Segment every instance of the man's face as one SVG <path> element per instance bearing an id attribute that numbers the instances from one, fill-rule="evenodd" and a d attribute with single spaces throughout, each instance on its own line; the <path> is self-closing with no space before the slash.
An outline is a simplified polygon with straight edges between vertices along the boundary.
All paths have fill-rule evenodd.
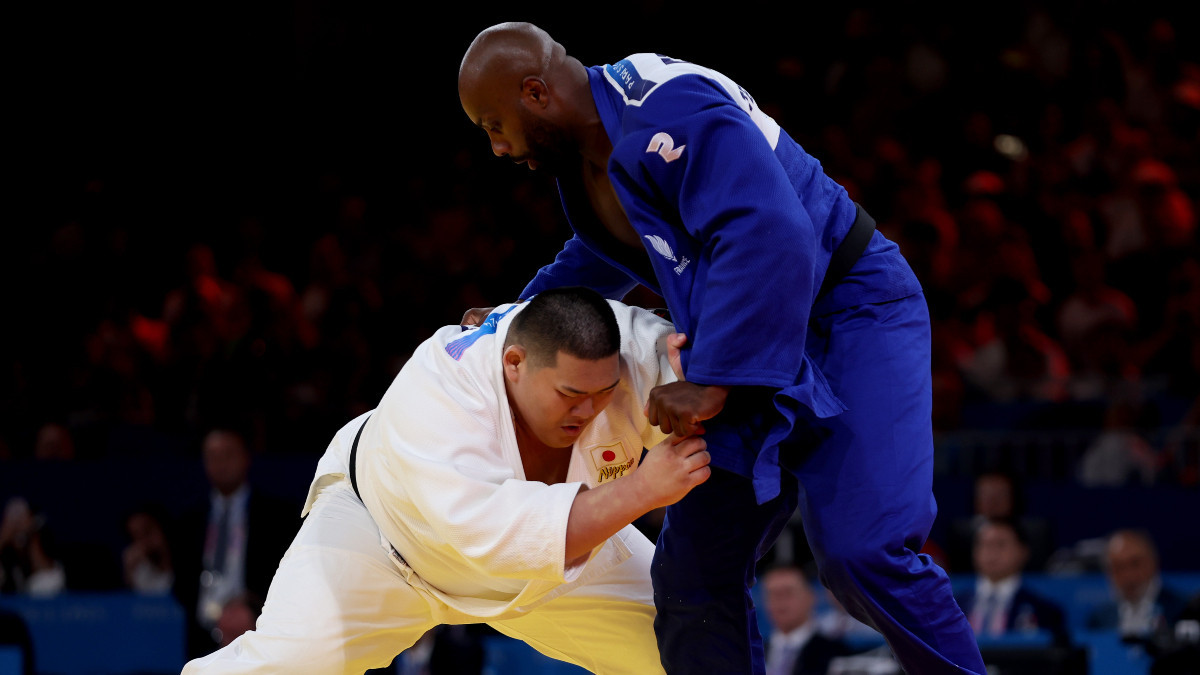
<path id="1" fill-rule="evenodd" d="M 248 478 L 250 458 L 248 452 L 241 440 L 235 435 L 219 431 L 213 431 L 206 436 L 203 447 L 203 461 L 206 474 L 212 486 L 224 495 L 233 494 Z"/>
<path id="2" fill-rule="evenodd" d="M 509 357 L 509 350 L 525 350 L 514 344 L 506 350 L 505 372 L 509 396 L 518 418 L 517 422 L 540 441 L 550 447 L 563 448 L 572 446 L 585 428 L 610 402 L 620 378 L 619 353 L 595 361 L 577 358 L 559 351 L 555 363 L 538 367 L 524 357 L 515 365 Z"/>
<path id="3" fill-rule="evenodd" d="M 816 599 L 811 588 L 799 572 L 794 570 L 783 569 L 768 572 L 763 581 L 765 606 L 770 620 L 775 629 L 784 632 L 789 632 L 801 626 L 809 620 Z"/>
<path id="4" fill-rule="evenodd" d="M 1113 585 L 1124 599 L 1132 601 L 1141 597 L 1157 572 L 1157 565 L 1152 552 L 1140 541 L 1131 537 L 1119 535 L 1112 539 L 1107 549 L 1108 572 Z"/>
<path id="5" fill-rule="evenodd" d="M 492 152 L 499 157 L 507 156 L 519 164 L 524 163 L 531 169 L 544 171 L 558 176 L 568 164 L 575 150 L 566 131 L 546 118 L 536 106 L 532 106 L 512 90 L 500 91 L 496 83 L 480 84 L 469 92 L 460 92 L 460 99 L 464 110 L 470 119 L 487 133 Z"/>
<path id="6" fill-rule="evenodd" d="M 1023 545 L 1010 527 L 988 523 L 982 526 L 976 536 L 973 554 L 976 570 L 981 575 L 991 581 L 998 581 L 1014 575 L 1020 572 L 1026 561 L 1028 554 L 1027 548 Z"/>
<path id="7" fill-rule="evenodd" d="M 976 483 L 975 502 L 975 513 L 988 517 L 1004 517 L 1012 515 L 1013 509 L 1011 484 L 1003 477 L 992 475 L 980 476 Z"/>

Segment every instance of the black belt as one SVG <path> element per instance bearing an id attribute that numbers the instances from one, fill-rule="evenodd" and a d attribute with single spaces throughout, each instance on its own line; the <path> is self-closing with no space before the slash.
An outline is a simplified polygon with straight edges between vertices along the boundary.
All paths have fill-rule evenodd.
<path id="1" fill-rule="evenodd" d="M 876 221 L 856 202 L 856 218 L 847 234 L 834 251 L 819 291 L 814 301 L 814 305 L 818 302 L 842 280 L 861 256 L 873 235 L 876 228 Z"/>
<path id="2" fill-rule="evenodd" d="M 358 488 L 356 477 L 356 456 L 360 437 L 367 421 L 369 420 L 369 415 L 361 426 L 356 435 L 353 442 L 350 454 L 349 463 L 349 472 L 353 490 L 361 502 L 361 495 Z"/>

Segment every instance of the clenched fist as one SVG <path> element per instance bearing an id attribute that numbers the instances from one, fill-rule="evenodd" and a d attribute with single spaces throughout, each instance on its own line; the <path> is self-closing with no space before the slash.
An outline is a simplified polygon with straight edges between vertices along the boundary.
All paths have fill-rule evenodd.
<path id="1" fill-rule="evenodd" d="M 704 433 L 702 422 L 715 416 L 723 409 L 729 391 L 728 387 L 713 385 L 709 386 L 681 381 L 659 386 L 651 390 L 644 412 L 650 423 L 659 427 L 664 432 L 684 436 Z"/>

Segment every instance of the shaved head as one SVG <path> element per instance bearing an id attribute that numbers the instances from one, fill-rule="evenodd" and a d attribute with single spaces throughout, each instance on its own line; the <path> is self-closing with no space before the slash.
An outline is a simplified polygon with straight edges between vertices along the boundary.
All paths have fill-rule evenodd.
<path id="1" fill-rule="evenodd" d="M 566 55 L 565 49 L 553 40 L 548 33 L 533 24 L 522 22 L 506 22 L 487 28 L 475 38 L 464 56 L 459 73 L 459 83 L 460 95 L 473 92 L 486 81 L 499 79 L 511 83 L 514 93 L 519 92 L 520 83 L 527 76 L 545 77 Z"/>
<path id="2" fill-rule="evenodd" d="M 458 87 L 461 104 L 471 122 L 487 132 L 493 153 L 534 169 L 541 167 L 553 174 L 578 166 L 580 153 L 600 136 L 603 143 L 608 143 L 591 94 L 588 71 L 545 31 L 529 22 L 506 22 L 489 27 L 477 35 L 467 50 L 460 65 Z"/>

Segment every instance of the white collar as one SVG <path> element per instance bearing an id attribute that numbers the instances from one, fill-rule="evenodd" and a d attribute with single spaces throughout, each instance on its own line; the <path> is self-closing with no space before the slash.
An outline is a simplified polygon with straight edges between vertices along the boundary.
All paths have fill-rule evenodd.
<path id="1" fill-rule="evenodd" d="M 1160 576 L 1155 576 L 1149 583 L 1145 591 L 1140 597 L 1133 601 L 1127 601 L 1123 599 L 1120 604 L 1129 605 L 1133 607 L 1142 607 L 1148 605 L 1153 605 L 1162 587 Z"/>
<path id="2" fill-rule="evenodd" d="M 802 647 L 810 640 L 815 631 L 814 622 L 808 621 L 789 632 L 776 632 L 771 639 L 771 645 L 772 649 L 791 647 L 797 648 Z"/>
<path id="3" fill-rule="evenodd" d="M 248 483 L 243 483 L 238 489 L 227 497 L 223 495 L 215 489 L 211 491 L 212 501 L 216 509 L 227 507 L 233 509 L 235 513 L 241 507 L 245 504 L 248 499 L 250 489 Z"/>
<path id="4" fill-rule="evenodd" d="M 1006 605 L 1015 594 L 1021 583 L 1021 577 L 1019 573 L 994 582 L 982 576 L 977 580 L 976 590 L 977 598 L 992 596 L 1004 601 Z"/>

